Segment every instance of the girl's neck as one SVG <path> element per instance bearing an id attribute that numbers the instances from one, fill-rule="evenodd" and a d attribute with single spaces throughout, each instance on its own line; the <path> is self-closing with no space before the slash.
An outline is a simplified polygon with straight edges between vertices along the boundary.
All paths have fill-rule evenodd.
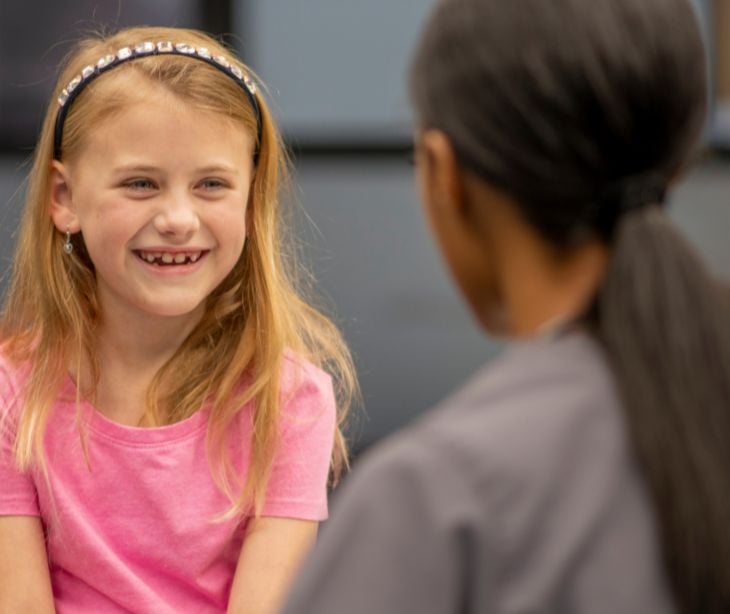
<path id="1" fill-rule="evenodd" d="M 158 371 L 174 354 L 199 321 L 202 310 L 179 317 L 160 317 L 136 313 L 122 313 L 118 311 L 102 309 L 103 316 L 97 329 L 96 344 L 99 373 L 99 379 L 94 389 L 93 401 L 98 411 L 118 423 L 137 426 L 142 425 L 145 412 L 147 390 Z"/>
<path id="2" fill-rule="evenodd" d="M 97 349 L 101 365 L 111 363 L 138 371 L 152 369 L 155 373 L 177 350 L 196 325 L 199 319 L 183 318 L 161 318 L 153 317 L 138 319 L 133 323 L 125 320 L 104 315 L 97 329 Z"/>

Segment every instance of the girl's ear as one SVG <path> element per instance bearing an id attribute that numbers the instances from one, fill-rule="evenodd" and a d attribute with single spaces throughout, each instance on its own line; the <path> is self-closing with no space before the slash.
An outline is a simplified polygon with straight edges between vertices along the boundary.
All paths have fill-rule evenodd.
<path id="1" fill-rule="evenodd" d="M 56 228 L 63 233 L 67 232 L 75 233 L 80 230 L 80 226 L 73 203 L 72 194 L 69 179 L 68 169 L 59 161 L 52 161 L 50 184 L 50 214 Z"/>

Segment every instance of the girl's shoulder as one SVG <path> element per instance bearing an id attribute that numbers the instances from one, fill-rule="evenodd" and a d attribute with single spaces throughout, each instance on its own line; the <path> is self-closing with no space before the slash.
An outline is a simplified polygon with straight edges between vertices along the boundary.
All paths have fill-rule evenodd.
<path id="1" fill-rule="evenodd" d="M 13 361 L 5 352 L 0 349 L 0 423 L 5 423 L 5 419 L 10 419 L 11 423 L 15 423 L 19 419 L 22 406 L 20 399 L 22 395 L 24 384 L 27 380 L 30 372 L 30 366 L 26 363 L 18 363 Z"/>
<path id="2" fill-rule="evenodd" d="M 282 403 L 282 417 L 285 421 L 289 417 L 296 416 L 298 420 L 303 417 L 318 418 L 324 413 L 334 416 L 336 409 L 332 377 L 325 371 L 306 358 L 288 349 L 283 357 L 280 381 L 280 396 Z"/>
<path id="3" fill-rule="evenodd" d="M 312 386 L 325 389 L 332 387 L 332 379 L 329 373 L 316 365 L 312 361 L 301 355 L 291 350 L 287 350 L 284 354 L 282 362 L 280 385 L 282 393 L 285 397 L 290 394 L 296 394 L 297 390 L 303 387 L 308 387 Z"/>
<path id="4" fill-rule="evenodd" d="M 30 365 L 26 362 L 16 362 L 12 360 L 2 348 L 0 348 L 0 403 L 5 407 L 17 398 L 19 393 L 28 377 L 30 372 Z"/>

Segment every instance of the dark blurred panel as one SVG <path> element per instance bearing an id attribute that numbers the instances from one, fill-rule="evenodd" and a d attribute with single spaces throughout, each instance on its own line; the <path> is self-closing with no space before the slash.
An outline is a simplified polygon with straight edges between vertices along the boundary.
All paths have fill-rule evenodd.
<path id="1" fill-rule="evenodd" d="M 0 0 L 0 151 L 29 150 L 33 147 L 42 119 L 44 107 L 54 82 L 59 64 L 75 40 L 84 35 L 99 32 L 108 32 L 129 25 L 169 25 L 226 31 L 229 2 L 197 0 L 66 0 L 53 2 L 48 0 Z"/>
<path id="2" fill-rule="evenodd" d="M 305 262 L 311 262 L 319 283 L 318 287 L 334 308 L 334 314 L 354 354 L 365 402 L 365 412 L 357 412 L 350 439 L 354 452 L 360 451 L 434 405 L 501 349 L 498 343 L 482 335 L 450 279 L 433 242 L 420 207 L 411 168 L 403 158 L 362 156 L 303 156 L 297 159 L 295 198 L 301 208 L 297 235 L 304 246 Z M 727 238 L 730 216 L 727 195 L 730 191 L 730 166 L 726 160 L 707 160 L 683 177 L 670 197 L 670 212 L 680 228 L 699 249 L 713 270 L 727 280 L 730 276 L 730 243 Z"/>
<path id="3" fill-rule="evenodd" d="M 341 327 L 352 350 L 362 388 L 365 412 L 357 412 L 348 436 L 354 451 L 358 452 L 435 404 L 479 367 L 493 357 L 500 346 L 480 333 L 448 276 L 432 240 L 420 208 L 413 178 L 413 169 L 404 158 L 367 156 L 309 156 L 297 158 L 295 203 L 301 205 L 297 236 L 302 243 L 305 263 L 312 263 L 321 293 L 329 300 L 337 324 Z"/>

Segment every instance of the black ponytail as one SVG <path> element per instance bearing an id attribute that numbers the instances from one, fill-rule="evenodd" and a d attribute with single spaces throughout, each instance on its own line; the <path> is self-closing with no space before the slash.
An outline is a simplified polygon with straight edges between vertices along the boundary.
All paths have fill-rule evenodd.
<path id="1" fill-rule="evenodd" d="M 605 347 L 623 397 L 634 448 L 655 503 L 667 571 L 682 613 L 712 614 L 730 611 L 730 322 L 726 292 L 709 274 L 691 248 L 659 210 L 652 208 L 632 213 L 620 220 L 614 236 L 612 261 L 598 301 L 596 335 Z"/>
<path id="2" fill-rule="evenodd" d="M 717 614 L 730 612 L 730 317 L 726 290 L 714 280 L 659 206 L 664 191 L 692 152 L 704 121 L 707 102 L 706 63 L 697 19 L 689 0 L 441 0 L 428 23 L 412 65 L 411 88 L 419 123 L 449 135 L 461 165 L 512 196 L 523 218 L 557 246 L 566 249 L 597 237 L 609 244 L 612 258 L 591 319 L 592 329 L 607 353 L 622 398 L 634 451 L 654 504 L 666 569 L 678 608 L 684 614 Z"/>

